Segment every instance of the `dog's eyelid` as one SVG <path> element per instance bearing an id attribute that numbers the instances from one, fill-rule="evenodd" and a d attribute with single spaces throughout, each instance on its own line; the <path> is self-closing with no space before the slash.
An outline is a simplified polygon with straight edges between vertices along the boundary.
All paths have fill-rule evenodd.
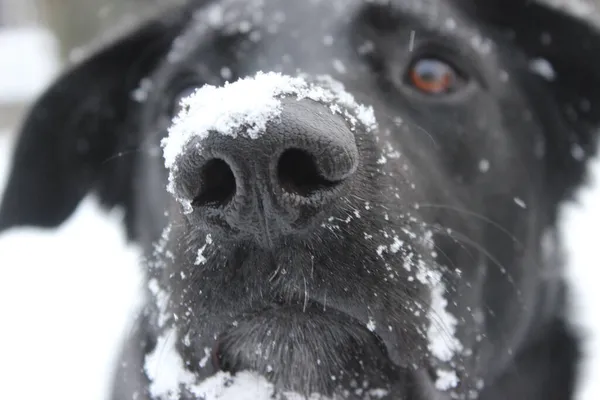
<path id="1" fill-rule="evenodd" d="M 388 32 L 396 30 L 400 24 L 401 20 L 401 15 L 395 6 L 389 2 L 367 2 L 360 11 L 357 16 L 357 20 L 366 25 L 371 29 L 373 29 L 379 32 Z"/>
<path id="2" fill-rule="evenodd" d="M 401 12 L 392 5 L 379 4 L 376 8 L 383 14 L 383 7 L 394 15 L 385 17 L 395 19 L 395 28 L 386 31 L 363 22 L 355 41 L 357 50 L 360 56 L 378 70 L 387 69 L 397 75 L 399 69 L 408 70 L 414 63 L 416 59 L 426 57 L 440 59 L 453 66 L 462 80 L 473 80 L 483 87 L 486 87 L 484 78 L 480 71 L 478 55 L 473 53 L 469 47 L 464 44 L 464 40 L 456 34 L 443 30 L 432 28 L 426 25 L 417 16 Z"/>
<path id="3" fill-rule="evenodd" d="M 482 72 L 483 67 L 481 57 L 464 46 L 461 46 L 459 41 L 447 36 L 438 36 L 434 35 L 416 44 L 412 52 L 413 56 L 407 64 L 408 69 L 417 60 L 426 57 L 439 59 L 451 65 L 457 72 L 460 78 L 465 81 L 472 81 L 484 89 L 488 88 L 485 76 Z"/>

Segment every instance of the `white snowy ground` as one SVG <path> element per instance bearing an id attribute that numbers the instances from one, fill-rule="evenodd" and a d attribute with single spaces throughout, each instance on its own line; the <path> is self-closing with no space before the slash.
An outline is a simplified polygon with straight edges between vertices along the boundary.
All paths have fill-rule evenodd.
<path id="1" fill-rule="evenodd" d="M 86 199 L 75 214 L 56 232 L 28 229 L 14 230 L 0 236 L 0 399 L 24 399 L 72 400 L 85 398 L 92 400 L 106 399 L 117 348 L 125 334 L 136 303 L 140 276 L 136 263 L 138 256 L 136 249 L 126 247 L 124 234 L 116 222 L 116 215 L 108 215 L 100 210 L 92 199 Z M 0 88 L 0 106 L 22 104 L 38 94 L 51 81 L 58 69 L 57 48 L 53 38 L 44 31 L 34 28 L 0 29 Z M 0 194 L 4 187 L 13 139 L 11 132 L 2 130 L 5 121 L 0 121 Z"/>
<path id="2" fill-rule="evenodd" d="M 88 400 L 106 400 L 113 366 L 121 340 L 125 334 L 139 298 L 140 274 L 136 264 L 139 257 L 137 249 L 126 245 L 124 233 L 117 222 L 117 213 L 109 214 L 100 210 L 93 198 L 87 198 L 72 217 L 55 232 L 36 229 L 15 229 L 0 235 L 0 399 L 19 399 L 80 400 L 83 392 Z M 600 224 L 600 159 L 592 167 L 594 173 L 591 185 L 580 193 L 580 205 L 569 205 L 564 208 L 562 233 L 569 246 L 571 261 L 567 274 L 577 287 L 575 320 L 588 339 L 585 378 L 581 386 L 579 400 L 600 400 L 600 314 L 597 310 L 600 306 L 600 264 L 597 259 L 598 245 L 597 231 Z M 0 132 L 0 194 L 4 185 L 13 137 L 10 132 Z"/>
<path id="3" fill-rule="evenodd" d="M 124 233 L 119 229 L 114 217 L 100 211 L 92 199 L 87 199 L 69 221 L 56 232 L 33 229 L 17 229 L 0 236 L 0 399 L 27 399 L 72 400 L 85 398 L 92 400 L 106 399 L 107 391 L 119 341 L 124 337 L 137 298 L 136 294 L 140 275 L 136 267 L 137 253 L 134 249 L 125 247 Z M 0 175 L 4 178 L 9 134 L 0 132 Z"/>
<path id="4" fill-rule="evenodd" d="M 567 246 L 569 261 L 566 275 L 573 286 L 576 295 L 572 297 L 573 306 L 573 321 L 585 339 L 584 348 L 587 357 L 583 360 L 583 375 L 579 390 L 578 400 L 600 400 L 600 285 L 600 264 L 598 255 L 600 239 L 598 235 L 600 231 L 600 158 L 596 158 L 590 168 L 590 184 L 578 193 L 578 202 L 564 205 L 562 210 L 561 229 L 561 234 Z"/>

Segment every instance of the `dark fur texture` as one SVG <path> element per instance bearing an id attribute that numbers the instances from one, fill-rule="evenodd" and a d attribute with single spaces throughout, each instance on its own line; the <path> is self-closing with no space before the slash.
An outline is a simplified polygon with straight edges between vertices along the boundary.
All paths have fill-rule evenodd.
<path id="1" fill-rule="evenodd" d="M 190 370 L 203 379 L 215 370 L 199 367 L 205 348 L 219 350 L 214 364 L 233 373 L 248 368 L 264 373 L 279 389 L 328 393 L 350 388 L 354 378 L 391 391 L 390 398 L 434 400 L 449 398 L 571 400 L 577 374 L 578 344 L 564 322 L 567 290 L 561 276 L 560 244 L 554 239 L 557 210 L 585 180 L 585 167 L 596 145 L 600 113 L 600 34 L 590 25 L 543 5 L 523 0 L 448 1 L 226 0 L 219 2 L 235 15 L 224 25 L 208 26 L 207 10 L 217 2 L 194 0 L 165 12 L 65 73 L 35 104 L 23 126 L 0 215 L 0 230 L 22 225 L 55 227 L 68 217 L 86 193 L 95 192 L 107 207 L 122 206 L 129 237 L 143 245 L 149 259 L 148 277 L 170 295 L 169 320 L 181 335 L 177 347 Z M 372 105 L 379 124 L 376 136 L 359 129 L 354 133 L 360 164 L 337 200 L 319 208 L 303 231 L 280 235 L 266 245 L 238 232 L 213 230 L 199 209 L 187 216 L 165 190 L 167 177 L 158 143 L 165 135 L 180 91 L 208 83 L 220 85 L 222 68 L 227 66 L 231 81 L 263 70 L 334 76 L 361 103 Z M 428 349 L 425 335 L 431 291 L 404 264 L 410 256 L 414 263 L 441 264 L 449 311 L 459 319 L 456 334 L 464 349 L 448 363 L 437 362 Z M 151 295 L 125 350 L 115 383 L 115 399 L 148 398 L 148 382 L 143 369 L 144 355 L 152 351 L 159 333 Z M 464 82 L 456 93 L 427 96 L 406 83 L 406 73 L 417 59 L 424 57 L 441 59 L 457 68 Z M 436 368 L 456 369 L 461 384 L 446 393 L 432 391 Z M 531 66 L 544 59 L 552 66 L 554 76 L 542 76 Z M 159 255 L 153 249 L 166 225 L 172 226 Z M 261 153 L 242 138 L 234 145 L 251 155 Z M 199 248 L 208 245 L 202 267 L 194 264 Z M 183 179 L 196 176 L 190 164 L 181 163 Z M 394 239 L 404 243 L 400 252 L 389 251 Z M 265 357 L 257 357 L 256 347 L 271 346 Z M 377 327 L 373 333 L 365 327 L 370 320 Z M 391 148 L 402 156 L 389 157 Z"/>

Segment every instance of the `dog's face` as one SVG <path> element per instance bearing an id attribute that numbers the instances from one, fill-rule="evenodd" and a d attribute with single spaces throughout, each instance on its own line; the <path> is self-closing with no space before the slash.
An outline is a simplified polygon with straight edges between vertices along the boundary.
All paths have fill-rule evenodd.
<path id="1" fill-rule="evenodd" d="M 130 234 L 151 248 L 166 226 L 159 261 L 151 263 L 149 278 L 153 292 L 169 296 L 157 319 L 177 332 L 179 352 L 191 372 L 202 379 L 221 369 L 233 372 L 252 370 L 264 375 L 279 389 L 307 393 L 373 395 L 381 388 L 398 398 L 435 400 L 441 391 L 464 397 L 498 378 L 540 328 L 556 317 L 563 300 L 551 294 L 560 284 L 542 244 L 551 239 L 557 206 L 582 179 L 584 164 L 591 153 L 598 98 L 591 88 L 600 83 L 592 51 L 598 40 L 589 26 L 540 5 L 488 1 L 485 5 L 454 1 L 226 1 L 191 4 L 155 21 L 98 54 L 59 81 L 37 105 L 26 124 L 2 210 L 0 227 L 29 223 L 52 225 L 64 219 L 87 190 L 95 189 L 108 205 L 124 205 Z M 256 126 L 247 118 L 226 134 L 213 124 L 204 132 L 202 112 L 219 109 L 221 119 L 236 119 L 247 104 L 237 105 L 233 93 L 277 103 L 277 112 Z M 241 89 L 271 85 L 294 87 L 264 98 Z M 194 90 L 250 77 L 227 88 Z M 298 99 L 309 88 L 327 96 Z M 175 135 L 185 130 L 189 138 L 177 148 Z M 60 154 L 39 154 L 51 147 Z M 257 74 L 261 70 L 284 74 Z"/>

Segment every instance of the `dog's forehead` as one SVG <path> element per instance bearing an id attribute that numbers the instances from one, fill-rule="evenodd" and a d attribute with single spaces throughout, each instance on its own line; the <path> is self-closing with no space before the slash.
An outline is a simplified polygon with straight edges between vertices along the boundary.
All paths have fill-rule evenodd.
<path id="1" fill-rule="evenodd" d="M 309 64 L 314 68 L 321 59 L 330 62 L 336 55 L 344 59 L 344 51 L 352 51 L 347 40 L 356 33 L 362 23 L 373 24 L 377 21 L 367 21 L 373 10 L 378 10 L 380 15 L 388 16 L 397 28 L 399 46 L 410 47 L 411 36 L 423 32 L 432 32 L 469 41 L 475 46 L 486 41 L 476 27 L 462 13 L 453 1 L 429 0 L 308 0 L 302 1 L 280 0 L 222 0 L 203 3 L 196 8 L 193 19 L 183 35 L 174 44 L 171 60 L 193 57 L 197 49 L 206 47 L 206 42 L 217 35 L 226 36 L 244 35 L 253 45 L 254 49 L 260 48 L 260 52 L 254 54 L 253 61 L 260 65 L 260 58 L 268 61 L 270 69 L 278 69 L 276 63 L 286 59 L 298 69 L 300 63 Z M 262 65 L 246 66 L 250 69 L 261 69 Z M 300 60 L 288 60 L 294 56 L 303 58 Z M 251 58 L 246 58 L 244 62 L 249 63 Z M 212 49 L 221 52 L 223 48 Z"/>
<path id="2" fill-rule="evenodd" d="M 307 0 L 302 2 L 289 0 L 214 0 L 209 2 L 204 2 L 197 9 L 195 14 L 196 20 L 213 26 L 218 25 L 223 31 L 232 33 L 260 27 L 267 28 L 270 32 L 275 33 L 279 27 L 286 27 L 290 25 L 312 31 L 321 32 L 325 30 L 332 30 L 340 26 L 345 26 L 361 16 L 364 11 L 370 8 L 379 8 L 397 16 L 401 20 L 417 22 L 425 27 L 433 29 L 445 23 L 460 22 L 461 16 L 453 1 L 431 0 Z"/>

